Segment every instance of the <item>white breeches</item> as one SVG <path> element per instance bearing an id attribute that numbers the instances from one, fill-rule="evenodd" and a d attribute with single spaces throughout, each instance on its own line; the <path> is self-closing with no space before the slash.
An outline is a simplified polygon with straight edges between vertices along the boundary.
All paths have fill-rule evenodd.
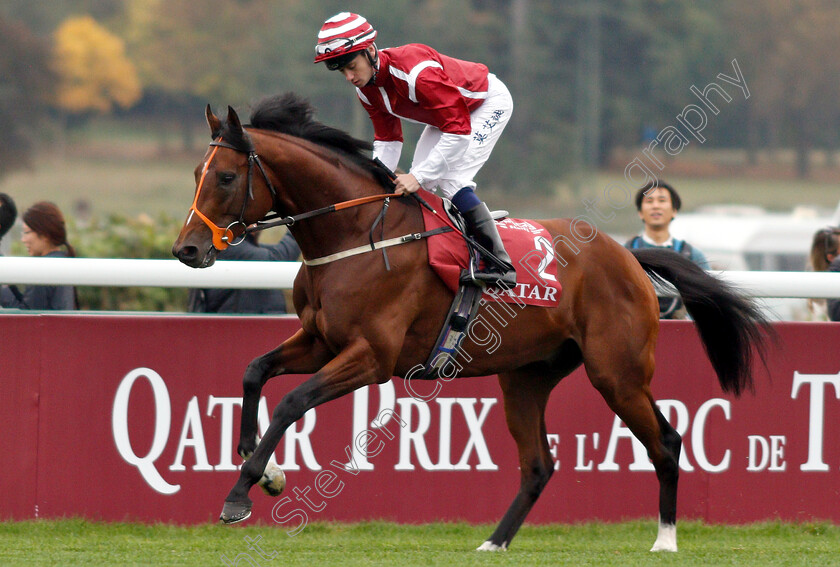
<path id="1" fill-rule="evenodd" d="M 449 170 L 444 178 L 431 180 L 422 185 L 431 192 L 438 187 L 446 198 L 451 198 L 463 187 L 475 187 L 474 177 L 489 158 L 493 148 L 501 135 L 511 116 L 513 108 L 512 98 L 505 84 L 491 73 L 488 77 L 488 97 L 471 115 L 472 132 L 469 146 L 461 156 L 449 164 Z M 413 159 L 413 165 L 424 161 L 443 133 L 437 128 L 432 126 L 426 126 L 417 143 Z"/>

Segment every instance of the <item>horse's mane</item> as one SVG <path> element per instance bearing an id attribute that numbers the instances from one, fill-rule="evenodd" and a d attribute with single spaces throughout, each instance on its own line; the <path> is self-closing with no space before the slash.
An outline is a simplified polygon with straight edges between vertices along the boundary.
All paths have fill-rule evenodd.
<path id="1" fill-rule="evenodd" d="M 308 100 L 292 92 L 267 97 L 257 102 L 252 108 L 250 119 L 250 127 L 279 132 L 301 138 L 336 151 L 371 173 L 378 182 L 385 187 L 394 187 L 387 174 L 370 159 L 367 154 L 372 148 L 372 143 L 358 139 L 343 131 L 320 123 L 313 118 L 315 110 Z"/>

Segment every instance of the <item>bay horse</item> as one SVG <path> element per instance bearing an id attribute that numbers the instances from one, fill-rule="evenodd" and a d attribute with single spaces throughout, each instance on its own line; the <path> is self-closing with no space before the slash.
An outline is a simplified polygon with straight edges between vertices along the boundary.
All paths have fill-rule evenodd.
<path id="1" fill-rule="evenodd" d="M 251 514 L 250 489 L 261 480 L 269 460 L 287 428 L 310 409 L 362 387 L 402 377 L 428 357 L 454 296 L 428 264 L 426 244 L 419 240 L 389 248 L 390 269 L 386 269 L 381 252 L 360 254 L 316 265 L 306 263 L 366 244 L 389 186 L 380 169 L 366 156 L 372 145 L 314 120 L 309 103 L 291 93 L 266 99 L 256 105 L 245 128 L 232 107 L 223 121 L 207 105 L 206 116 L 213 141 L 195 171 L 196 189 L 190 213 L 173 247 L 174 256 L 195 269 L 212 265 L 218 251 L 243 235 L 245 228 L 273 211 L 285 218 L 306 259 L 294 281 L 293 298 L 302 328 L 273 350 L 252 360 L 244 375 L 239 454 L 245 459 L 238 480 L 226 498 L 220 520 L 227 524 L 242 521 Z M 563 288 L 557 307 L 526 307 L 500 332 L 501 344 L 494 352 L 465 363 L 459 377 L 498 375 L 507 425 L 517 445 L 521 475 L 519 491 L 496 529 L 478 550 L 506 550 L 554 471 L 547 438 L 544 414 L 549 394 L 560 380 L 582 364 L 592 385 L 644 446 L 654 466 L 659 484 L 659 531 L 652 550 L 676 551 L 676 511 L 681 437 L 658 410 L 650 389 L 658 327 L 658 304 L 651 277 L 672 283 L 694 321 L 723 390 L 737 395 L 753 386 L 751 367 L 757 353 L 763 355 L 766 322 L 753 303 L 679 254 L 661 250 L 628 250 L 600 232 L 574 254 L 556 255 L 558 278 Z M 268 429 L 257 444 L 257 408 L 262 387 L 269 378 L 284 374 L 313 374 L 289 392 L 274 409 Z M 400 197 L 391 204 L 383 239 L 424 231 L 420 204 Z M 554 237 L 570 234 L 570 219 L 537 220 Z M 481 352 L 468 335 L 462 346 L 465 352 Z"/>

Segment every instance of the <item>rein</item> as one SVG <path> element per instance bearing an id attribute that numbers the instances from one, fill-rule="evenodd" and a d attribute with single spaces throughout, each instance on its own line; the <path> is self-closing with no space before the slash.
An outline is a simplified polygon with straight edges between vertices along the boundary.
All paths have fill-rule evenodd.
<path id="1" fill-rule="evenodd" d="M 357 206 L 379 201 L 386 201 L 396 195 L 392 194 L 380 194 L 358 198 L 342 202 L 292 216 L 282 217 L 278 214 L 266 216 L 262 221 L 258 221 L 257 226 L 245 228 L 247 233 L 260 231 L 277 226 L 291 226 L 299 221 L 329 213 Z M 271 219 L 281 218 L 281 220 L 273 221 Z"/>
<path id="2" fill-rule="evenodd" d="M 383 209 L 371 228 L 371 243 L 311 260 L 304 258 L 303 263 L 308 266 L 317 266 L 333 262 L 337 260 L 356 255 L 382 249 L 386 265 L 386 269 L 390 269 L 388 259 L 384 249 L 390 247 L 411 242 L 457 229 L 449 226 L 423 232 L 406 234 L 402 236 L 374 242 L 373 237 L 373 231 L 377 224 L 383 221 L 391 197 L 403 198 L 407 195 L 396 195 L 389 193 L 358 198 L 342 202 L 292 216 L 288 216 L 272 222 L 265 222 L 271 219 L 280 217 L 280 215 L 272 215 L 257 223 L 257 226 L 246 228 L 246 233 L 254 232 L 277 226 L 292 226 L 298 221 L 349 208 L 379 201 L 384 201 Z M 440 216 L 424 199 L 414 193 L 409 194 L 435 214 Z"/>

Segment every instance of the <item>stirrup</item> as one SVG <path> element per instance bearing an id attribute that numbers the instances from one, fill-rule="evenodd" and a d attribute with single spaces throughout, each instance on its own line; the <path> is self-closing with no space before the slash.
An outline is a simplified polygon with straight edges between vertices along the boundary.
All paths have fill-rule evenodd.
<path id="1" fill-rule="evenodd" d="M 504 273 L 485 269 L 483 270 L 478 269 L 476 263 L 470 262 L 469 267 L 461 270 L 459 281 L 459 285 L 471 285 L 484 288 L 487 287 L 500 287 L 504 289 L 512 289 L 516 284 L 516 272 L 512 268 Z"/>
<path id="2" fill-rule="evenodd" d="M 494 271 L 483 270 L 474 273 L 473 276 L 474 279 L 484 283 L 489 287 L 494 287 L 513 288 L 516 284 L 516 273 L 514 270 L 510 270 L 503 273 Z"/>

